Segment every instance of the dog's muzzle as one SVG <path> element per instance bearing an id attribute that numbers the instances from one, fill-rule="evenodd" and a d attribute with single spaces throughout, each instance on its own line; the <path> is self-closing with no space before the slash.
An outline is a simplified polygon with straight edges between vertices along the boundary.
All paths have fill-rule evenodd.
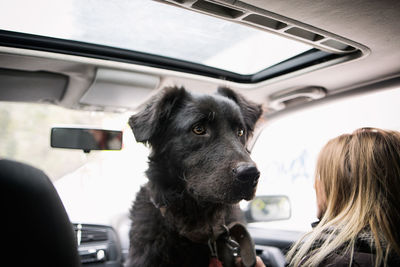
<path id="1" fill-rule="evenodd" d="M 259 171 L 254 163 L 250 163 L 244 162 L 243 163 L 239 163 L 236 168 L 232 169 L 232 171 L 236 180 L 241 183 L 250 185 L 251 186 L 255 187 L 257 184 L 260 176 L 260 172 Z"/>

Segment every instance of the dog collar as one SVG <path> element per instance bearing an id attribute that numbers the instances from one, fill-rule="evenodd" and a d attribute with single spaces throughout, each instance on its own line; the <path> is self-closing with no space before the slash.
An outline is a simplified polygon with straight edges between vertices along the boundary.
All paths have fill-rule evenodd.
<path id="1" fill-rule="evenodd" d="M 223 251 L 222 255 L 218 255 L 217 247 L 217 243 L 219 244 L 218 247 L 222 246 L 226 248 L 222 250 L 228 251 L 232 258 L 241 257 L 242 266 L 249 267 L 255 266 L 256 260 L 256 256 L 253 242 L 251 237 L 244 225 L 238 222 L 234 222 L 227 226 L 223 225 L 225 231 L 221 234 L 217 236 L 211 236 L 208 242 L 208 244 L 210 251 L 210 258 L 209 267 L 218 267 L 222 266 L 222 262 L 230 266 L 231 259 L 223 258 L 228 256 Z"/>

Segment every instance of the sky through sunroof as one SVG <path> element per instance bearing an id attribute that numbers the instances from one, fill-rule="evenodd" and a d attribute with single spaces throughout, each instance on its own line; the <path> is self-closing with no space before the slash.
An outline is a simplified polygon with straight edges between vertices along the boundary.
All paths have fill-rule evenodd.
<path id="1" fill-rule="evenodd" d="M 239 24 L 152 1 L 136 0 L 65 0 L 61 1 L 43 0 L 11 0 L 3 4 L 0 13 L 0 29 L 93 43 L 132 50 L 184 60 L 222 69 L 240 74 L 253 74 L 275 64 L 313 48 L 305 44 Z"/>

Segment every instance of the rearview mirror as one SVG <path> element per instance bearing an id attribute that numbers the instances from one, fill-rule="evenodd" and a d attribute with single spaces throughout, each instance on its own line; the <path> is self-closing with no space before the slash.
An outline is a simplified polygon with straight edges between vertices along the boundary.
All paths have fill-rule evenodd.
<path id="1" fill-rule="evenodd" d="M 247 210 L 245 211 L 245 215 L 248 222 L 264 222 L 280 220 L 289 219 L 291 215 L 291 210 L 289 198 L 286 196 L 256 196 L 254 200 L 251 201 L 249 205 Z"/>
<path id="2" fill-rule="evenodd" d="M 51 147 L 57 148 L 80 149 L 87 153 L 93 150 L 120 150 L 122 147 L 122 131 L 107 130 L 99 129 L 75 128 L 53 127 L 51 131 Z"/>

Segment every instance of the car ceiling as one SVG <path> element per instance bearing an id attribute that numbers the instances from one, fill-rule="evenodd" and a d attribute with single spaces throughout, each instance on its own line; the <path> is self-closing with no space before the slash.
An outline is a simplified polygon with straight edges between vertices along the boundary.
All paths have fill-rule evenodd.
<path id="1" fill-rule="evenodd" d="M 6 81 L 1 69 L 8 71 L 13 70 L 35 72 L 47 72 L 62 75 L 69 79 L 61 98 L 41 100 L 50 102 L 69 108 L 95 110 L 115 111 L 134 110 L 165 86 L 183 86 L 192 91 L 210 93 L 220 86 L 228 86 L 241 92 L 249 98 L 266 106 L 271 102 L 271 96 L 281 92 L 294 92 L 308 87 L 323 88 L 325 98 L 350 90 L 360 90 L 363 86 L 391 79 L 400 84 L 398 77 L 400 73 L 400 28 L 398 22 L 400 15 L 400 1 L 313 1 L 247 0 L 243 1 L 225 0 L 169 0 L 167 3 L 190 9 L 198 1 L 207 2 L 265 15 L 271 18 L 327 36 L 331 34 L 338 40 L 343 40 L 362 51 L 355 57 L 349 57 L 347 61 L 340 60 L 332 64 L 322 64 L 255 83 L 242 83 L 176 71 L 130 63 L 51 52 L 31 50 L 5 46 L 0 46 L 0 85 Z M 100 81 L 106 82 L 102 86 L 102 94 L 112 103 L 82 101 L 92 87 Z M 117 77 L 124 77 L 130 73 L 142 81 L 145 80 L 146 86 L 134 79 L 126 79 L 121 82 L 117 79 L 99 78 L 99 70 L 114 71 Z M 137 97 L 132 96 L 132 105 L 127 105 L 121 100 L 130 89 Z M 109 96 L 104 90 L 104 86 L 110 86 Z M 28 81 L 16 87 L 31 86 Z M 242 23 L 239 18 L 230 19 Z M 275 110 L 270 108 L 269 115 Z M 39 91 L 44 88 L 32 88 Z M 111 89 L 118 85 L 119 89 Z M 5 91 L 9 96 L 11 91 Z M 277 30 L 276 34 L 283 34 Z M 209 13 L 202 10 L 201 13 Z M 2 86 L 2 90 L 8 90 Z"/>

